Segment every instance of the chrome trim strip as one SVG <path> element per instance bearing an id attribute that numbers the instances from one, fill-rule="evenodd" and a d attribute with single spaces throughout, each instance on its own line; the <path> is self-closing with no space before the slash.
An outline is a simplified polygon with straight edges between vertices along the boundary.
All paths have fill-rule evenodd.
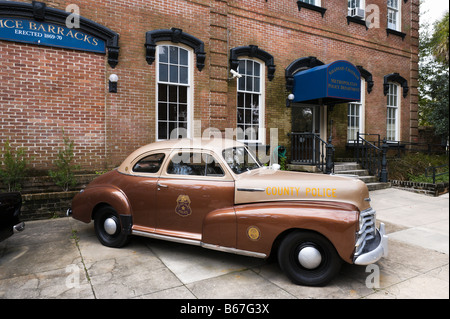
<path id="1" fill-rule="evenodd" d="M 253 192 L 263 192 L 266 190 L 262 188 L 237 188 L 237 191 Z"/>
<path id="2" fill-rule="evenodd" d="M 266 254 L 243 250 L 238 249 L 229 247 L 225 247 L 211 244 L 201 243 L 201 246 L 208 249 L 215 250 L 223 252 L 232 253 L 251 257 L 262 258 L 266 258 L 267 256 Z"/>
<path id="3" fill-rule="evenodd" d="M 201 242 L 201 241 L 175 237 L 145 232 L 136 230 L 132 230 L 132 235 L 136 235 L 151 238 L 169 241 L 203 247 L 204 248 L 218 251 L 230 253 L 252 257 L 259 258 L 266 258 L 267 256 L 266 254 L 243 250 L 238 249 L 229 247 L 225 247 Z"/>
<path id="4" fill-rule="evenodd" d="M 163 240 L 170 241 L 178 243 L 187 244 L 197 246 L 201 246 L 201 242 L 197 240 L 188 239 L 175 237 L 164 235 L 152 233 L 145 232 L 136 230 L 132 230 L 132 235 L 137 235 L 145 237 Z"/>

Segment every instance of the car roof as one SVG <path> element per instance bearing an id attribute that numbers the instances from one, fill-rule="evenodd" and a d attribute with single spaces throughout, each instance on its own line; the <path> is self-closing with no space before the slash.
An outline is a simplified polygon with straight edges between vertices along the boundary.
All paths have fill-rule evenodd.
<path id="1" fill-rule="evenodd" d="M 123 173 L 127 172 L 130 167 L 132 162 L 138 157 L 149 152 L 160 150 L 182 150 L 199 149 L 211 151 L 217 154 L 221 154 L 222 150 L 227 148 L 245 146 L 245 144 L 231 139 L 215 138 L 208 139 L 206 138 L 184 138 L 180 139 L 174 139 L 156 142 L 148 144 L 137 149 L 128 156 L 119 167 L 118 170 Z"/>

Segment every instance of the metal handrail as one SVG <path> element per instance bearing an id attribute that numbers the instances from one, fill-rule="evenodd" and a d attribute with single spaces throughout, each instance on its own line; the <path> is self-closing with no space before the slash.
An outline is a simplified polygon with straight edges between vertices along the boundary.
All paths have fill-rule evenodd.
<path id="1" fill-rule="evenodd" d="M 365 139 L 360 135 L 378 135 L 376 134 L 365 134 L 357 132 L 357 137 L 355 151 L 355 157 L 357 162 L 360 163 L 363 168 L 368 170 L 370 174 L 378 177 L 381 182 L 387 182 L 387 162 L 386 157 L 388 146 L 385 140 L 383 140 L 383 144 L 379 147 L 378 147 Z"/>
<path id="2" fill-rule="evenodd" d="M 331 143 L 328 143 L 319 137 L 321 136 L 314 133 L 299 133 L 293 132 L 287 135 L 291 137 L 291 163 L 297 163 L 307 165 L 315 166 L 325 173 L 330 173 L 334 170 L 333 153 L 334 149 Z"/>
<path id="3" fill-rule="evenodd" d="M 359 136 L 376 136 L 377 138 L 377 146 L 380 147 L 381 147 L 381 138 L 380 134 L 366 133 L 359 133 Z"/>

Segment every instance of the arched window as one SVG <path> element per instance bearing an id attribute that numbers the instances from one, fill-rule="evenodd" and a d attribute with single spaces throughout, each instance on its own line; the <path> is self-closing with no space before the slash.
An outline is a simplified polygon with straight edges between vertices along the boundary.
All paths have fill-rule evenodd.
<path id="1" fill-rule="evenodd" d="M 206 55 L 203 41 L 177 28 L 170 29 L 159 29 L 146 32 L 146 40 L 145 44 L 146 52 L 146 61 L 151 66 L 156 59 L 157 68 L 156 73 L 157 92 L 156 97 L 157 106 L 156 109 L 156 140 L 163 140 L 171 138 L 187 137 L 191 137 L 192 108 L 193 94 L 192 86 L 195 66 L 199 72 L 204 68 Z"/>
<path id="2" fill-rule="evenodd" d="M 264 137 L 264 78 L 264 65 L 256 60 L 250 59 L 239 59 L 238 73 L 243 76 L 238 79 L 237 96 L 237 139 L 241 141 L 259 143 L 263 143 Z"/>
<path id="3" fill-rule="evenodd" d="M 169 44 L 162 44 L 157 46 L 157 140 L 163 140 L 173 138 L 190 137 L 191 98 L 192 56 L 192 51 L 186 48 Z"/>
<path id="4" fill-rule="evenodd" d="M 399 85 L 395 83 L 389 82 L 389 88 L 387 94 L 387 124 L 386 139 L 389 141 L 396 141 L 400 140 L 400 93 L 399 95 L 400 89 Z"/>

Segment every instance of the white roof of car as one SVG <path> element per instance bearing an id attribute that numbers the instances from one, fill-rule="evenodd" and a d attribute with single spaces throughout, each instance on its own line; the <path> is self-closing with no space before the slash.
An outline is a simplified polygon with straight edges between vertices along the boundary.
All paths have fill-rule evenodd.
<path id="1" fill-rule="evenodd" d="M 172 149 L 180 150 L 201 149 L 205 150 L 212 151 L 217 154 L 221 154 L 222 150 L 228 148 L 245 146 L 245 144 L 231 139 L 213 138 L 209 139 L 199 138 L 184 138 L 182 139 L 174 139 L 156 142 L 143 146 L 131 153 L 123 162 L 119 167 L 119 171 L 123 172 L 127 171 L 124 169 L 130 167 L 131 163 L 139 156 L 146 153 L 158 150 L 174 150 Z"/>

